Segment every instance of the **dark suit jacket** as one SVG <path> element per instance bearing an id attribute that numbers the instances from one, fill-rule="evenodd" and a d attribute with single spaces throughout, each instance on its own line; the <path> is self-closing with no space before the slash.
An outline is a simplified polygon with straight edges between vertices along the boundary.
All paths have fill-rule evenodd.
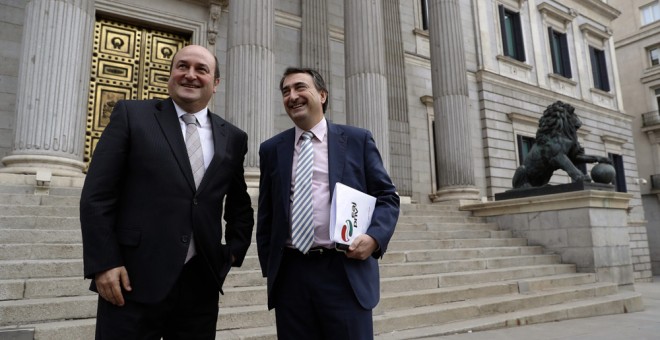
<path id="1" fill-rule="evenodd" d="M 240 266 L 250 244 L 253 225 L 253 211 L 244 178 L 243 162 L 247 151 L 247 134 L 209 111 L 215 153 L 197 190 L 195 186 L 182 132 L 171 97 L 165 100 L 121 101 L 116 104 L 109 123 L 97 144 L 81 195 L 80 215 L 83 239 L 84 277 L 93 278 L 96 273 L 119 266 L 126 266 L 133 290 L 125 294 L 125 298 L 144 303 L 157 302 L 165 298 L 177 279 L 183 267 L 189 244 L 190 236 L 193 231 L 198 256 L 203 257 L 216 279 L 219 291 L 231 266 L 231 254 L 235 257 L 234 266 Z M 225 202 L 226 244 L 221 244 L 223 208 Z M 91 289 L 96 290 L 93 281 Z"/>
<path id="2" fill-rule="evenodd" d="M 377 201 L 371 224 L 366 233 L 377 241 L 379 248 L 372 256 L 363 261 L 342 257 L 347 275 L 357 300 L 366 309 L 374 309 L 380 298 L 378 259 L 383 255 L 393 234 L 399 213 L 399 198 L 389 176 L 383 166 L 382 160 L 370 132 L 366 130 L 348 126 L 328 123 L 328 155 L 330 192 L 334 190 L 335 183 L 339 182 L 376 197 Z M 282 253 L 290 234 L 290 199 L 292 166 L 295 132 L 293 128 L 277 135 L 261 144 L 260 151 L 260 166 L 261 172 L 257 227 L 257 245 L 262 274 L 267 277 L 269 304 L 269 308 L 275 308 L 271 294 L 282 258 Z"/>

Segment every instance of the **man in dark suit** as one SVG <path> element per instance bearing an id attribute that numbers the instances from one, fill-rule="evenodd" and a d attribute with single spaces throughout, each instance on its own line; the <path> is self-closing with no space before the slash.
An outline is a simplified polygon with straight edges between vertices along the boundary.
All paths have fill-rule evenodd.
<path id="1" fill-rule="evenodd" d="M 320 74 L 314 70 L 303 68 L 288 68 L 280 83 L 284 107 L 295 126 L 262 143 L 260 149 L 260 169 L 261 173 L 257 229 L 258 254 L 263 275 L 267 277 L 268 309 L 275 308 L 278 339 L 373 339 L 372 309 L 377 305 L 380 297 L 378 259 L 385 253 L 396 224 L 399 212 L 399 198 L 385 169 L 370 131 L 358 128 L 330 123 L 323 117 L 328 101 L 328 91 Z M 337 251 L 329 236 L 329 219 L 332 191 L 339 182 L 376 197 L 377 202 L 368 231 L 357 237 L 345 253 Z M 302 245 L 297 231 L 299 211 L 296 207 L 296 181 L 304 181 L 296 173 L 306 171 L 297 164 L 308 158 L 302 150 L 309 139 L 300 142 L 301 136 L 310 136 L 313 153 L 311 188 L 308 196 L 312 197 L 311 209 L 310 244 Z"/>
<path id="2" fill-rule="evenodd" d="M 215 339 L 219 293 L 230 267 L 241 265 L 250 243 L 253 226 L 253 212 L 244 177 L 243 163 L 247 149 L 247 134 L 208 110 L 207 106 L 220 81 L 216 58 L 202 46 L 190 45 L 179 50 L 173 58 L 168 87 L 170 98 L 163 100 L 121 101 L 116 104 L 110 121 L 96 147 L 82 192 L 80 212 L 83 240 L 85 278 L 93 279 L 90 289 L 99 293 L 96 332 L 96 339 Z M 226 244 L 221 244 L 224 201 L 225 237 Z"/>

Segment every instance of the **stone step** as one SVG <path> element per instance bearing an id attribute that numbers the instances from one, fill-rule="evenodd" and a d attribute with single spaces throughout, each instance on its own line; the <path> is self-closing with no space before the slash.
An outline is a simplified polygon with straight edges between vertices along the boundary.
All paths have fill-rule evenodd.
<path id="1" fill-rule="evenodd" d="M 407 223 L 398 221 L 395 232 L 404 231 L 449 231 L 472 230 L 500 230 L 496 223 L 447 223 L 443 222 L 423 223 Z"/>
<path id="2" fill-rule="evenodd" d="M 0 244 L 13 244 L 36 243 L 63 244 L 80 244 L 82 241 L 82 237 L 80 227 L 76 229 L 63 230 L 41 229 L 4 229 L 0 228 Z"/>
<path id="3" fill-rule="evenodd" d="M 491 247 L 500 247 L 523 246 L 527 246 L 527 240 L 522 238 L 507 238 L 499 239 L 485 238 L 483 239 L 470 239 L 436 240 L 399 240 L 393 239 L 389 244 L 388 251 L 418 250 L 429 249 L 447 249 L 468 248 Z"/>
<path id="4" fill-rule="evenodd" d="M 593 283 L 578 286 L 562 287 L 549 290 L 518 294 L 492 296 L 465 301 L 452 302 L 415 308 L 387 311 L 383 314 L 374 316 L 374 327 L 377 334 L 387 333 L 407 329 L 432 326 L 448 322 L 478 318 L 503 313 L 519 312 L 524 313 L 525 310 L 552 305 L 557 305 L 572 301 L 590 299 L 617 294 L 617 285 L 610 283 Z"/>
<path id="5" fill-rule="evenodd" d="M 9 279 L 44 278 L 57 277 L 83 277 L 83 267 L 82 260 L 78 259 L 52 260 L 12 260 L 0 261 L 0 280 Z"/>
<path id="6" fill-rule="evenodd" d="M 39 322 L 69 319 L 78 319 L 95 317 L 96 313 L 97 295 L 91 295 L 89 296 L 63 297 L 57 298 L 0 301 L 0 326 L 15 325 L 22 325 Z"/>
<path id="7" fill-rule="evenodd" d="M 267 326 L 263 327 L 257 327 L 234 329 L 218 331 L 216 334 L 216 339 L 231 340 L 277 340 L 276 330 L 275 326 Z"/>
<path id="8" fill-rule="evenodd" d="M 10 205 L 4 204 L 0 206 L 0 216 L 10 217 L 13 216 L 17 217 L 22 216 L 42 216 L 65 217 L 77 217 L 79 214 L 79 206 L 68 206 L 36 205 Z"/>
<path id="9" fill-rule="evenodd" d="M 51 186 L 48 190 L 48 195 L 35 195 L 34 179 L 33 179 L 30 185 L 21 184 L 17 183 L 13 185 L 3 181 L 0 187 L 0 194 L 5 195 L 14 195 L 37 196 L 59 196 L 80 197 L 82 190 L 82 181 L 79 179 L 73 179 L 75 181 L 81 181 L 74 186 Z M 71 179 L 65 179 L 66 181 L 70 181 Z"/>
<path id="10" fill-rule="evenodd" d="M 37 216 L 31 216 L 0 216 L 0 229 L 37 229 L 60 230 L 80 230 L 80 221 L 78 216 L 74 217 Z"/>
<path id="11" fill-rule="evenodd" d="M 542 314 L 550 311 L 549 315 L 566 313 L 562 319 L 572 318 L 567 313 L 590 311 L 599 315 L 618 313 L 627 308 L 641 310 L 642 306 L 640 294 L 634 293 L 617 293 L 615 284 L 592 283 L 576 287 L 562 287 L 551 291 L 537 292 L 533 294 L 507 294 L 494 297 L 476 297 L 469 301 L 452 302 L 423 307 L 401 309 L 374 315 L 374 329 L 377 339 L 405 339 L 422 338 L 416 334 L 428 337 L 457 333 L 453 332 L 436 333 L 432 330 L 452 325 L 461 324 L 473 325 L 475 321 L 491 319 L 506 319 L 511 320 L 524 319 L 532 320 Z M 223 339 L 277 339 L 275 326 L 265 326 L 251 327 L 247 325 L 236 329 L 225 329 L 218 332 L 215 337 Z M 496 328 L 505 325 L 515 325 L 515 321 L 501 324 L 489 323 Z M 462 332 L 474 329 L 465 327 Z M 516 314 L 515 319 L 509 317 Z M 418 326 L 428 324 L 434 326 Z"/>
<path id="12" fill-rule="evenodd" d="M 473 214 L 469 211 L 459 211 L 448 209 L 443 209 L 441 210 L 400 210 L 400 217 L 408 216 L 431 217 L 437 219 L 441 219 L 445 217 L 469 217 Z"/>
<path id="13" fill-rule="evenodd" d="M 221 331 L 240 328 L 246 328 L 270 326 L 275 325 L 275 317 L 274 310 L 268 311 L 266 304 L 249 306 L 229 307 L 224 307 L 220 302 L 217 330 Z"/>
<path id="14" fill-rule="evenodd" d="M 84 280 L 82 275 L 77 277 L 57 277 L 25 279 L 20 279 L 0 280 L 0 301 L 5 300 L 32 299 L 90 295 L 95 294 L 89 290 L 90 280 Z"/>
<path id="15" fill-rule="evenodd" d="M 12 244 L 0 244 L 0 260 L 25 260 L 48 259 L 81 259 L 83 254 L 81 243 L 64 243 L 60 244 L 50 243 L 36 243 L 32 244 L 28 243 L 16 243 Z"/>
<path id="16" fill-rule="evenodd" d="M 79 197 L 69 196 L 32 195 L 20 194 L 6 194 L 0 193 L 0 205 L 14 205 L 37 206 L 43 205 L 44 206 L 78 206 L 80 201 Z"/>
<path id="17" fill-rule="evenodd" d="M 494 258 L 471 259 L 457 260 L 422 262 L 414 262 L 399 264 L 384 264 L 380 266 L 380 272 L 382 277 L 392 277 L 435 274 L 450 273 L 491 269 L 508 268 L 520 266 L 532 266 L 539 265 L 556 264 L 560 262 L 560 257 L 557 255 L 531 255 L 527 256 L 521 256 Z"/>
<path id="18" fill-rule="evenodd" d="M 510 230 L 505 230 L 501 231 L 497 230 L 467 230 L 445 231 L 401 231 L 397 230 L 393 236 L 393 240 L 430 240 L 463 239 L 470 238 L 474 239 L 483 238 L 509 238 L 513 236 Z"/>
<path id="19" fill-rule="evenodd" d="M 548 276 L 566 274 L 572 274 L 576 272 L 575 265 L 569 264 L 547 264 L 549 265 L 527 266 L 519 266 L 511 268 L 488 269 L 484 270 L 462 272 L 408 276 L 390 277 L 381 277 L 381 293 L 394 293 L 447 287 L 490 282 L 499 282 L 513 280 L 519 280 L 544 277 Z"/>
<path id="20" fill-rule="evenodd" d="M 402 251 L 388 251 L 379 262 L 381 265 L 386 264 L 410 262 L 440 261 L 445 260 L 452 260 L 496 257 L 526 255 L 534 255 L 543 254 L 543 248 L 539 246 L 517 246 L 513 247 L 494 247 L 474 248 L 452 249 L 433 249 Z"/>
<path id="21" fill-rule="evenodd" d="M 454 202 L 443 202 L 445 203 L 425 204 L 400 204 L 400 211 L 433 211 L 440 210 L 459 211 L 459 204 Z"/>
<path id="22" fill-rule="evenodd" d="M 463 216 L 445 216 L 441 217 L 435 216 L 409 216 L 403 215 L 399 217 L 398 221 L 402 223 L 410 223 L 414 224 L 425 223 L 431 223 L 438 222 L 439 219 L 443 222 L 462 223 L 481 223 L 485 222 L 485 218 L 481 217 Z"/>
<path id="23" fill-rule="evenodd" d="M 574 301 L 548 306 L 544 306 L 501 314 L 492 315 L 483 317 L 476 317 L 465 320 L 405 330 L 399 330 L 380 333 L 374 338 L 380 340 L 393 340 L 435 338 L 445 335 L 487 330 L 548 322 L 553 322 L 571 319 L 634 312 L 643 310 L 643 302 L 640 293 L 625 291 L 615 294 Z"/>
<path id="24" fill-rule="evenodd" d="M 494 296 L 522 293 L 526 293 L 562 287 L 591 284 L 595 283 L 596 279 L 594 274 L 573 273 L 569 274 L 547 276 L 536 278 L 464 285 L 458 286 L 390 293 L 382 293 L 380 302 L 374 311 L 376 315 L 384 313 L 388 311 L 407 308 L 413 308 L 459 301 L 465 301 Z"/>

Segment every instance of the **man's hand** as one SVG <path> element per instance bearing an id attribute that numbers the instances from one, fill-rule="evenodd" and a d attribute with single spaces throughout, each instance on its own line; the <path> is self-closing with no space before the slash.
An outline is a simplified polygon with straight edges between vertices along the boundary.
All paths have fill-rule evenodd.
<path id="1" fill-rule="evenodd" d="M 356 259 L 363 260 L 367 259 L 378 247 L 377 242 L 370 236 L 366 234 L 362 234 L 357 237 L 352 243 L 349 247 L 346 253 L 347 257 Z"/>
<path id="2" fill-rule="evenodd" d="M 122 286 L 127 291 L 131 291 L 130 281 L 125 267 L 121 266 L 102 272 L 96 274 L 95 279 L 96 286 L 100 296 L 109 302 L 120 307 L 124 305 L 124 299 L 121 290 Z"/>

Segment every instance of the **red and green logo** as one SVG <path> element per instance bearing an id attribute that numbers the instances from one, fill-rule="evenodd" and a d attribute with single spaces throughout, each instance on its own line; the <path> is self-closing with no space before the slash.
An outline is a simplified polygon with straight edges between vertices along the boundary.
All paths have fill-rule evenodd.
<path id="1" fill-rule="evenodd" d="M 346 220 L 346 222 L 342 227 L 341 233 L 341 237 L 344 242 L 348 242 L 349 241 L 353 234 L 353 224 L 350 220 Z"/>

